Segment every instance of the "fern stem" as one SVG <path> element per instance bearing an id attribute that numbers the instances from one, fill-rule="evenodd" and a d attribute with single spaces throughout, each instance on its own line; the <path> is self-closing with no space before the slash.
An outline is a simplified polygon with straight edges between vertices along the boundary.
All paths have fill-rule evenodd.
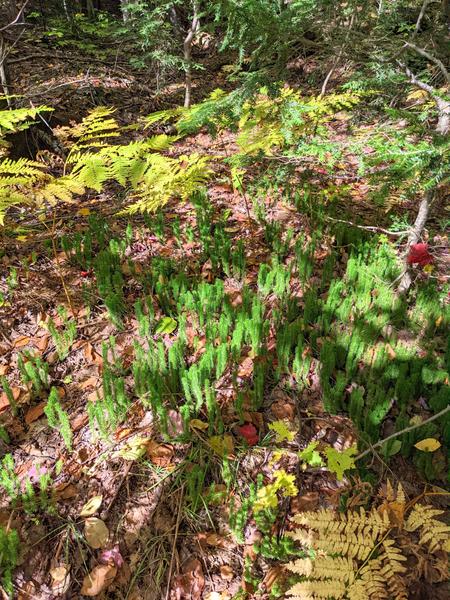
<path id="1" fill-rule="evenodd" d="M 60 278 L 63 289 L 69 306 L 73 317 L 76 318 L 76 312 L 70 295 L 65 282 L 60 266 L 57 248 L 56 243 L 55 233 L 56 227 L 56 210 L 53 211 L 52 226 L 50 231 L 51 239 L 52 249 L 54 257 L 56 269 L 59 278 Z M 46 226 L 47 230 L 48 230 L 47 224 Z"/>

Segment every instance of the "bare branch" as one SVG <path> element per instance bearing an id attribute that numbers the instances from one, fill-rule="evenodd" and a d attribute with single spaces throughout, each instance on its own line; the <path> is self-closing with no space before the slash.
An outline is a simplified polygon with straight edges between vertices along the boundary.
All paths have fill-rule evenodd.
<path id="1" fill-rule="evenodd" d="M 375 449 L 381 447 L 389 441 L 399 436 L 412 431 L 437 419 L 447 414 L 450 410 L 450 405 L 444 409 L 427 419 L 421 422 L 407 427 L 401 430 L 390 435 L 384 439 L 379 441 L 372 446 L 368 449 L 359 454 L 355 459 L 355 461 L 360 459 L 365 456 L 371 452 Z"/>
<path id="2" fill-rule="evenodd" d="M 421 201 L 416 219 L 408 237 L 403 261 L 404 265 L 398 288 L 398 292 L 400 295 L 405 294 L 409 289 L 412 282 L 411 273 L 407 261 L 407 257 L 411 248 L 415 244 L 417 244 L 421 236 L 429 214 L 430 206 L 433 200 L 433 192 L 427 192 L 423 200 Z"/>
<path id="3" fill-rule="evenodd" d="M 432 97 L 436 105 L 438 112 L 438 123 L 436 129 L 437 133 L 444 135 L 447 135 L 450 129 L 450 101 L 446 100 L 438 95 L 435 89 L 430 85 L 418 79 L 406 65 L 397 59 L 397 64 L 402 68 L 412 84 L 426 92 Z"/>
<path id="4" fill-rule="evenodd" d="M 29 2 L 29 0 L 25 0 L 25 1 L 22 6 L 19 10 L 14 20 L 7 25 L 0 28 L 0 33 L 15 25 L 22 25 L 24 24 L 20 22 L 20 20 L 26 7 Z"/>
<path id="5" fill-rule="evenodd" d="M 419 54 L 424 57 L 438 66 L 442 73 L 447 83 L 450 84 L 450 75 L 446 68 L 441 60 L 435 57 L 423 49 L 410 42 L 406 42 L 404 46 L 411 48 Z"/>
<path id="6" fill-rule="evenodd" d="M 430 4 L 437 1 L 438 0 L 424 0 L 415 27 L 413 35 L 413 37 L 417 34 L 420 28 L 420 26 L 424 16 L 427 9 Z"/>

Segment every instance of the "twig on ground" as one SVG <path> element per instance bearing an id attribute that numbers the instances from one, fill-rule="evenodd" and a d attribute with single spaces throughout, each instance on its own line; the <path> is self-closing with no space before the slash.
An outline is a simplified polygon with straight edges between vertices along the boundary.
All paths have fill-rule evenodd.
<path id="1" fill-rule="evenodd" d="M 369 231 L 382 233 L 387 235 L 403 237 L 409 233 L 409 230 L 399 231 L 397 232 L 388 230 L 380 227 L 374 226 L 363 226 L 347 220 L 333 218 L 326 216 L 327 220 L 330 220 L 334 222 L 338 222 L 350 225 L 357 228 Z"/>
<path id="2" fill-rule="evenodd" d="M 434 415 L 425 420 L 421 422 L 407 427 L 399 431 L 394 433 L 379 441 L 366 450 L 359 454 L 354 460 L 359 460 L 370 453 L 375 449 L 381 447 L 389 441 L 399 436 L 412 431 L 439 418 L 443 416 L 450 411 L 450 404 L 447 407 Z"/>
<path id="3" fill-rule="evenodd" d="M 178 506 L 176 525 L 174 535 L 171 558 L 168 573 L 166 596 L 165 595 L 166 600 L 169 600 L 171 588 L 170 586 L 171 582 L 173 566 L 177 541 L 178 537 L 179 526 L 181 521 L 181 507 L 184 496 L 184 482 L 180 491 L 180 498 Z"/>
<path id="4" fill-rule="evenodd" d="M 105 509 L 102 514 L 102 518 L 105 520 L 109 512 L 118 496 L 119 493 L 129 473 L 134 462 L 133 460 L 130 460 L 125 468 L 120 481 L 113 496 Z"/>

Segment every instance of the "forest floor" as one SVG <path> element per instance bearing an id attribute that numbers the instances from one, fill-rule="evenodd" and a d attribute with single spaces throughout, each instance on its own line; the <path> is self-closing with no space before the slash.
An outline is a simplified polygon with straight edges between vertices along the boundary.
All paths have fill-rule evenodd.
<path id="1" fill-rule="evenodd" d="M 75 204 L 59 206 L 43 220 L 27 212 L 17 215 L 16 225 L 1 232 L 0 287 L 4 300 L 1 307 L 0 374 L 8 379 L 18 409 L 14 413 L 5 392 L 0 395 L 0 420 L 8 436 L 0 441 L 0 457 L 11 453 L 19 480 L 35 486 L 38 509 L 30 515 L 21 505 L 11 510 L 7 497 L 0 497 L 0 524 L 20 531 L 21 555 L 14 575 L 15 599 L 80 598 L 84 579 L 90 572 L 97 597 L 127 600 L 230 600 L 234 598 L 265 599 L 288 578 L 279 558 L 253 550 L 263 537 L 254 519 L 247 518 L 238 536 L 229 523 L 258 474 L 267 484 L 275 468 L 295 475 L 296 495 L 283 497 L 269 535 L 279 540 L 296 512 L 327 507 L 358 507 L 387 496 L 387 481 L 400 482 L 409 501 L 426 493 L 435 506 L 447 508 L 449 496 L 444 491 L 447 463 L 443 448 L 433 453 L 434 483 L 422 479 L 411 458 L 398 453 L 390 459 L 374 450 L 364 468 L 340 479 L 323 465 L 305 465 L 297 454 L 313 442 L 342 452 L 359 442 L 360 453 L 368 447 L 351 419 L 343 412 L 333 416 L 324 409 L 319 367 L 319 353 L 305 345 L 303 357 L 309 357 L 303 389 L 297 392 L 291 372 L 277 373 L 266 381 L 263 401 L 257 409 L 244 391 L 250 388 L 256 362 L 250 346 L 244 348 L 234 373 L 225 371 L 214 385 L 224 429 L 212 432 L 203 414 L 190 422 L 191 438 L 175 441 L 182 433 L 182 417 L 174 405 L 169 411 L 169 436 L 160 434 L 152 411 L 132 395 L 132 366 L 143 330 L 133 307 L 148 291 L 147 273 L 158 259 L 170 263 L 172 272 L 160 274 L 166 285 L 177 270 L 194 281 L 214 284 L 219 274 L 205 254 L 198 223 L 204 209 L 214 225 L 225 219 L 225 233 L 233 248 L 244 247 L 245 269 L 219 273 L 227 299 L 236 310 L 243 304 L 243 288 L 257 289 L 259 266 L 269 260 L 277 246 L 266 223 L 275 224 L 281 240 L 287 227 L 294 232 L 280 253 L 284 265 L 295 259 L 295 239 L 315 240 L 309 281 L 321 285 L 333 256 L 332 277 L 344 278 L 351 248 L 347 242 L 338 243 L 332 230 L 324 230 L 316 240 L 312 213 L 300 211 L 271 185 L 256 195 L 234 190 L 225 167 L 208 186 L 209 207 L 171 201 L 163 215 L 120 217 L 116 214 L 123 201 L 114 187 L 97 195 L 94 191 Z M 176 81 L 154 94 L 152 76 L 130 68 L 123 55 L 113 54 L 103 60 L 26 41 L 14 48 L 11 93 L 22 95 L 35 105 L 46 104 L 55 108 L 50 126 L 78 121 L 97 105 L 114 105 L 120 123 L 127 125 L 156 110 L 181 104 L 183 93 L 182 81 Z M 61 239 L 91 236 L 94 250 L 99 234 L 124 244 L 121 267 L 126 308 L 121 329 L 112 322 L 99 294 L 93 263 L 77 260 L 75 248 L 65 250 Z M 92 435 L 86 405 L 101 397 L 106 372 L 113 364 L 112 377 L 121 378 L 132 400 L 125 419 L 107 440 Z M 442 357 L 447 333 L 440 328 L 439 314 L 433 331 L 401 329 L 389 323 L 384 336 L 374 335 L 373 348 L 382 346 L 394 360 L 399 342 Z M 350 192 L 336 195 L 334 214 L 373 226 L 375 209 L 364 199 L 368 184 L 356 177 L 356 165 Z M 235 134 L 226 131 L 215 138 L 203 131 L 177 142 L 171 152 L 178 156 L 188 152 L 229 156 L 235 149 Z M 73 433 L 72 452 L 68 451 L 57 429 L 49 428 L 44 411 L 50 385 L 57 389 Z M 228 86 L 224 70 L 206 61 L 207 67 L 196 78 L 194 93 L 197 102 L 215 88 Z M 449 252 L 435 214 L 428 223 L 436 248 L 437 266 L 433 276 L 443 291 Z M 28 352 L 44 361 L 48 370 L 39 389 L 25 381 L 20 361 Z M 201 326 L 195 319 L 185 324 L 192 363 L 202 355 L 207 341 Z M 411 599 L 447 598 L 445 587 L 430 575 L 421 582 Z M 76 335 L 66 352 L 58 352 L 48 321 L 60 331 L 67 329 L 68 318 L 76 321 Z M 16 136 L 15 155 L 22 156 L 43 143 L 29 134 Z M 169 348 L 175 342 L 177 319 L 169 318 L 168 326 L 152 337 Z M 430 415 L 426 398 L 419 397 L 408 408 L 408 418 L 425 419 Z M 301 306 L 305 305 L 305 283 L 292 274 L 289 294 Z M 394 432 L 397 410 L 395 405 L 382 424 L 381 439 Z M 271 327 L 266 344 L 276 373 L 276 331 Z M 265 297 L 265 313 L 276 316 L 280 300 L 272 292 Z M 268 424 L 285 420 L 290 434 L 275 437 Z M 293 66 L 292 77 L 299 82 L 314 65 Z M 346 121 L 337 119 L 332 124 L 337 137 L 346 135 Z M 431 276 L 416 268 L 414 285 L 419 286 Z M 43 474 L 50 476 L 48 487 L 38 500 Z M 153 318 L 161 324 L 167 315 L 158 305 Z M 402 204 L 401 211 L 414 217 L 414 205 Z M 327 187 L 320 171 L 312 184 Z M 369 367 L 360 366 L 360 377 L 372 377 Z M 258 216 L 256 208 L 264 213 L 264 223 Z M 365 237 L 377 234 L 359 229 Z M 379 210 L 381 227 L 386 216 Z M 230 472 L 224 479 L 224 463 Z"/>

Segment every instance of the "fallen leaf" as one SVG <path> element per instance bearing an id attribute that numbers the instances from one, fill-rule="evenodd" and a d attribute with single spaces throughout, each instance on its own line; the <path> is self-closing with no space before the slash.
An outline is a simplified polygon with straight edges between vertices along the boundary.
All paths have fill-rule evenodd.
<path id="1" fill-rule="evenodd" d="M 50 340 L 50 336 L 46 335 L 36 340 L 35 344 L 41 353 L 45 352 L 48 346 Z"/>
<path id="2" fill-rule="evenodd" d="M 229 565 L 222 565 L 220 568 L 220 574 L 223 579 L 230 581 L 234 578 L 234 572 L 233 568 Z"/>
<path id="3" fill-rule="evenodd" d="M 82 413 L 77 415 L 70 421 L 71 428 L 73 432 L 77 431 L 87 424 L 89 420 L 87 415 L 86 413 Z"/>
<path id="4" fill-rule="evenodd" d="M 198 533 L 197 537 L 201 546 L 205 547 L 205 545 L 225 549 L 234 547 L 234 543 L 229 539 L 217 533 L 213 532 L 207 532 L 203 533 Z"/>
<path id="5" fill-rule="evenodd" d="M 291 499 L 291 509 L 292 513 L 314 511 L 319 507 L 320 499 L 319 493 L 311 491 L 295 497 Z"/>
<path id="6" fill-rule="evenodd" d="M 17 348 L 23 347 L 29 344 L 30 340 L 30 337 L 26 336 L 21 336 L 15 339 L 13 343 L 14 347 Z"/>
<path id="7" fill-rule="evenodd" d="M 218 456 L 223 457 L 227 456 L 233 453 L 234 449 L 234 442 L 232 436 L 228 434 L 224 434 L 226 435 L 220 436 L 219 435 L 210 437 L 208 441 L 212 449 Z"/>
<path id="8" fill-rule="evenodd" d="M 91 214 L 90 208 L 84 207 L 78 210 L 76 214 L 79 216 L 87 216 Z"/>
<path id="9" fill-rule="evenodd" d="M 246 357 L 240 364 L 238 370 L 238 376 L 241 377 L 248 377 L 252 375 L 253 371 L 254 363 L 254 359 L 250 357 Z"/>
<path id="10" fill-rule="evenodd" d="M 419 450 L 425 452 L 434 452 L 440 448 L 441 444 L 437 439 L 433 438 L 427 438 L 418 442 L 413 446 Z"/>
<path id="11" fill-rule="evenodd" d="M 174 580 L 171 597 L 175 600 L 200 600 L 205 583 L 202 566 L 199 560 L 195 558 L 190 558 L 183 569 L 183 573 L 177 576 Z"/>
<path id="12" fill-rule="evenodd" d="M 158 323 L 155 330 L 155 334 L 159 335 L 168 334 L 172 333 L 177 327 L 177 321 L 170 317 L 163 317 Z"/>
<path id="13" fill-rule="evenodd" d="M 270 567 L 265 576 L 263 581 L 265 588 L 269 592 L 272 588 L 283 575 L 284 571 L 281 565 Z"/>
<path id="14" fill-rule="evenodd" d="M 208 429 L 209 425 L 205 422 L 198 419 L 191 419 L 189 423 L 189 427 L 193 429 L 197 429 L 204 430 Z"/>
<path id="15" fill-rule="evenodd" d="M 98 386 L 99 378 L 95 376 L 90 376 L 90 377 L 81 383 L 80 386 L 81 389 L 84 390 L 90 387 L 96 387 Z"/>
<path id="16" fill-rule="evenodd" d="M 10 405 L 9 401 L 5 392 L 0 393 L 0 412 L 7 409 Z M 18 401 L 22 391 L 24 391 L 19 388 L 14 386 L 11 389 L 13 396 L 13 397 L 16 402 Z"/>
<path id="17" fill-rule="evenodd" d="M 46 405 L 46 401 L 42 401 L 37 405 L 33 407 L 30 408 L 27 412 L 25 416 L 25 421 L 27 425 L 28 425 L 40 418 L 44 413 L 44 409 Z"/>
<path id="18" fill-rule="evenodd" d="M 27 581 L 22 585 L 20 590 L 18 590 L 17 600 L 31 600 L 32 598 L 36 598 L 36 587 L 33 582 L 29 581 Z"/>
<path id="19" fill-rule="evenodd" d="M 77 496 L 78 494 L 78 488 L 73 484 L 67 483 L 63 483 L 55 487 L 56 497 L 57 500 L 67 500 Z"/>
<path id="20" fill-rule="evenodd" d="M 79 514 L 80 517 L 88 517 L 92 515 L 97 512 L 100 507 L 102 503 L 103 497 L 102 495 L 98 495 L 91 498 L 88 502 L 84 504 Z"/>
<path id="21" fill-rule="evenodd" d="M 52 578 L 52 582 L 51 586 L 52 592 L 56 595 L 64 595 L 67 591 L 69 587 L 70 583 L 70 567 L 67 565 L 61 565 L 50 570 L 50 574 Z"/>
<path id="22" fill-rule="evenodd" d="M 105 524 L 102 520 L 95 517 L 89 517 L 85 522 L 85 538 L 89 546 L 95 549 L 98 549 L 104 547 L 108 541 L 109 537 L 109 533 L 108 529 Z"/>
<path id="23" fill-rule="evenodd" d="M 142 458 L 145 454 L 147 450 L 148 439 L 139 436 L 135 436 L 135 437 L 128 441 L 116 454 L 124 459 L 133 461 Z"/>
<path id="24" fill-rule="evenodd" d="M 150 439 L 147 446 L 147 453 L 152 463 L 158 466 L 166 468 L 170 465 L 173 457 L 174 451 L 173 447 L 168 444 L 159 444 Z"/>
<path id="25" fill-rule="evenodd" d="M 278 400 L 271 405 L 271 409 L 272 413 L 277 420 L 287 419 L 291 421 L 295 418 L 295 407 L 291 404 L 287 402 L 282 400 Z"/>
<path id="26" fill-rule="evenodd" d="M 97 595 L 110 585 L 116 576 L 117 572 L 117 568 L 113 565 L 109 564 L 104 564 L 98 565 L 84 578 L 80 594 L 92 597 Z"/>
<path id="27" fill-rule="evenodd" d="M 239 434 L 247 441 L 248 445 L 252 446 L 257 444 L 259 440 L 258 432 L 255 426 L 250 423 L 248 423 L 238 428 Z"/>
<path id="28" fill-rule="evenodd" d="M 421 266 L 425 266 L 433 262 L 433 258 L 428 249 L 428 244 L 424 243 L 419 243 L 411 245 L 407 258 L 407 264 L 417 264 Z"/>

